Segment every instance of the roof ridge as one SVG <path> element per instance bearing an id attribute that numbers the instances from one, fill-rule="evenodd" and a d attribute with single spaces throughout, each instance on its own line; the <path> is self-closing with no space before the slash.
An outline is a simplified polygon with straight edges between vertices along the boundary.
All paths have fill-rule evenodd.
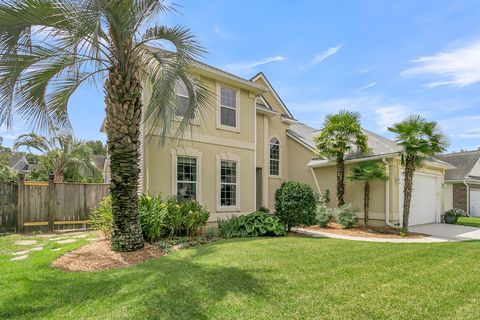
<path id="1" fill-rule="evenodd" d="M 471 153 L 480 153 L 480 150 L 476 149 L 478 150 L 469 150 L 454 152 L 442 154 L 438 155 L 440 156 L 446 156 L 462 154 Z"/>

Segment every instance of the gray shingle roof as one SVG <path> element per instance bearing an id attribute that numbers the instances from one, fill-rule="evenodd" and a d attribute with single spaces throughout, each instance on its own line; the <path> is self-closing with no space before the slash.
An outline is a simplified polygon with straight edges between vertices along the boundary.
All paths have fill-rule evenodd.
<path id="1" fill-rule="evenodd" d="M 445 176 L 445 180 L 453 180 L 476 179 L 480 179 L 479 177 L 475 177 L 470 175 L 472 170 L 479 160 L 480 158 L 480 149 L 475 151 L 470 151 L 454 153 L 437 156 L 437 158 L 443 161 L 451 164 L 456 167 L 455 169 L 447 170 Z"/>
<path id="2" fill-rule="evenodd" d="M 370 156 L 389 154 L 401 152 L 401 147 L 395 144 L 395 142 L 370 131 L 362 128 L 362 131 L 367 135 L 368 139 L 368 145 L 371 151 L 369 155 Z M 291 125 L 288 132 L 312 148 L 315 148 L 314 137 L 318 135 L 320 131 L 301 123 L 297 123 Z M 354 158 L 359 157 L 359 154 L 352 154 L 345 158 Z"/>

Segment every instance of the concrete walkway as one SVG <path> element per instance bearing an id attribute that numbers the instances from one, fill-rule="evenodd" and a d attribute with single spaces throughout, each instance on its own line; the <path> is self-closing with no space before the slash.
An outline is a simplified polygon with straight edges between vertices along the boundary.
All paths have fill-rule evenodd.
<path id="1" fill-rule="evenodd" d="M 409 228 L 410 231 L 419 233 L 428 234 L 436 237 L 440 237 L 458 241 L 471 240 L 480 240 L 480 228 L 459 225 L 447 224 L 427 224 L 423 225 L 413 226 Z"/>
<path id="2" fill-rule="evenodd" d="M 440 242 L 461 241 L 459 240 L 444 238 L 436 236 L 432 236 L 420 238 L 407 238 L 403 239 L 393 238 L 385 238 L 363 237 L 349 236 L 310 230 L 301 228 L 292 228 L 292 231 L 302 234 L 308 235 L 314 237 L 320 237 L 342 239 L 346 240 L 361 241 L 372 242 L 395 243 L 431 243 Z"/>

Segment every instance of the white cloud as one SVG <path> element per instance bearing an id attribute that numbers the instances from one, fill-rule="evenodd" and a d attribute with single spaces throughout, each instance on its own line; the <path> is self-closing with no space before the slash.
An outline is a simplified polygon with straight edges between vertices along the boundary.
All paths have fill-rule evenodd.
<path id="1" fill-rule="evenodd" d="M 365 68 L 361 70 L 360 71 L 361 74 L 367 73 L 373 70 L 370 68 Z"/>
<path id="2" fill-rule="evenodd" d="M 245 62 L 234 63 L 225 65 L 223 68 L 229 71 L 234 72 L 251 72 L 256 67 L 275 62 L 279 62 L 287 60 L 286 59 L 286 58 L 282 56 L 274 56 L 272 57 L 268 57 L 260 60 Z"/>
<path id="3" fill-rule="evenodd" d="M 401 121 L 407 117 L 411 112 L 410 108 L 400 104 L 393 104 L 395 105 L 390 105 L 378 108 L 375 110 L 376 118 L 376 122 L 381 132 L 386 132 L 390 126 Z"/>
<path id="4" fill-rule="evenodd" d="M 424 74 L 429 75 L 439 76 L 442 80 L 426 83 L 424 87 L 431 88 L 442 86 L 464 87 L 475 83 L 480 82 L 480 40 L 469 45 L 449 52 L 440 52 L 430 56 L 424 56 L 411 61 L 419 66 L 402 71 L 401 75 L 405 77 L 413 77 Z"/>
<path id="5" fill-rule="evenodd" d="M 357 89 L 359 91 L 363 90 L 376 86 L 378 83 L 374 81 L 370 83 Z"/>
<path id="6" fill-rule="evenodd" d="M 228 32 L 219 26 L 217 25 L 214 26 L 214 31 L 217 36 L 222 39 L 233 39 L 234 37 L 234 35 Z"/>
<path id="7" fill-rule="evenodd" d="M 357 96 L 346 97 L 324 100 L 311 100 L 300 102 L 291 102 L 287 104 L 294 115 L 300 120 L 314 127 L 319 128 L 323 122 L 325 115 L 338 112 L 343 109 L 360 112 L 361 117 L 362 126 L 375 132 L 388 133 L 387 128 L 393 124 L 402 120 L 416 109 L 409 104 L 389 99 L 381 95 L 359 95 Z M 425 114 L 425 111 L 420 113 Z"/>
<path id="8" fill-rule="evenodd" d="M 339 45 L 335 47 L 331 47 L 317 55 L 307 64 L 299 68 L 303 71 L 311 70 L 310 69 L 319 64 L 325 60 L 329 57 L 337 53 L 340 48 L 343 46 Z"/>

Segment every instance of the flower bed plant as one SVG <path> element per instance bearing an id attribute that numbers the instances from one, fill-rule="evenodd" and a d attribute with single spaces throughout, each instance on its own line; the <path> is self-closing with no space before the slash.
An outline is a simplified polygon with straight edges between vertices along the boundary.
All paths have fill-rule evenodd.
<path id="1" fill-rule="evenodd" d="M 219 235 L 225 238 L 246 237 L 269 236 L 282 236 L 286 235 L 284 224 L 276 217 L 262 212 L 254 212 L 244 216 L 232 217 L 226 220 L 218 220 L 218 227 Z"/>

